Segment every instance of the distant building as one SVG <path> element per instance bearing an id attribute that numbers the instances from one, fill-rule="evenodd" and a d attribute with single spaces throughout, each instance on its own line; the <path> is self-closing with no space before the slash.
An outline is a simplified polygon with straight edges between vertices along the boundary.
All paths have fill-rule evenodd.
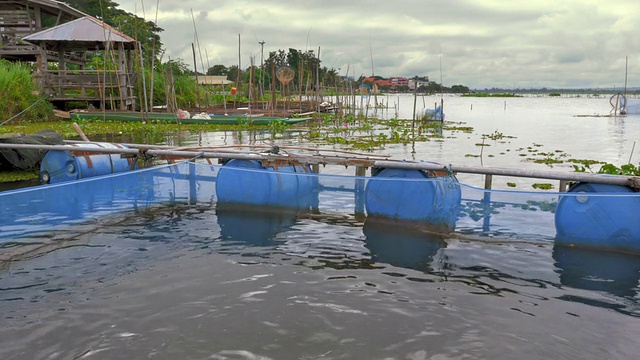
<path id="1" fill-rule="evenodd" d="M 409 80 L 408 81 L 408 85 L 410 90 L 415 90 L 417 86 L 417 88 L 424 87 L 422 86 L 426 87 L 429 85 L 429 81 L 427 80 L 419 80 L 411 79 Z"/>
<path id="2" fill-rule="evenodd" d="M 376 78 L 372 77 L 367 77 L 362 80 L 363 85 L 365 83 L 374 84 L 376 80 Z"/>
<path id="3" fill-rule="evenodd" d="M 380 79 L 375 81 L 375 84 L 380 87 L 384 86 L 385 87 L 389 87 L 393 86 L 393 85 L 390 80 Z"/>
<path id="4" fill-rule="evenodd" d="M 409 80 L 405 78 L 401 77 L 390 77 L 389 80 L 393 87 L 394 86 L 396 87 L 401 86 L 409 86 Z"/>
<path id="5" fill-rule="evenodd" d="M 219 76 L 221 75 L 200 75 L 197 77 L 199 85 L 224 85 L 233 84 L 234 82 L 227 79 L 226 75 Z M 194 81 L 196 80 L 196 76 L 191 76 Z"/>

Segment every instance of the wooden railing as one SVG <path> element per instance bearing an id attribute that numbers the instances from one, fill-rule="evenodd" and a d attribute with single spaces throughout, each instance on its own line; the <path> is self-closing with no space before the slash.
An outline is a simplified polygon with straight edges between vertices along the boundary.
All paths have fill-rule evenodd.
<path id="1" fill-rule="evenodd" d="M 40 78 L 41 85 L 53 100 L 63 100 L 67 99 L 80 100 L 100 100 L 105 98 L 109 94 L 117 100 L 129 100 L 132 96 L 133 85 L 136 75 L 132 73 L 124 73 L 114 70 L 48 70 L 36 76 Z M 126 94 L 128 94 L 127 98 L 119 99 Z"/>

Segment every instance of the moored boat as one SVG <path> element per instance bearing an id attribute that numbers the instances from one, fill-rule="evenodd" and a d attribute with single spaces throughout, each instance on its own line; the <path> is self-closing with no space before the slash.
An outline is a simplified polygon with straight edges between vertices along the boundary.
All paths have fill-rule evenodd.
<path id="1" fill-rule="evenodd" d="M 252 115 L 247 114 L 239 115 L 222 115 L 206 114 L 183 117 L 179 114 L 150 112 L 151 113 L 137 112 L 126 112 L 110 111 L 100 112 L 96 111 L 94 112 L 76 112 L 62 113 L 58 112 L 58 115 L 67 118 L 78 121 L 119 121 L 126 122 L 159 121 L 186 124 L 234 125 L 242 124 L 263 125 L 267 125 L 275 123 L 281 123 L 290 125 L 307 121 L 313 117 L 278 117 L 266 116 L 258 114 Z"/>

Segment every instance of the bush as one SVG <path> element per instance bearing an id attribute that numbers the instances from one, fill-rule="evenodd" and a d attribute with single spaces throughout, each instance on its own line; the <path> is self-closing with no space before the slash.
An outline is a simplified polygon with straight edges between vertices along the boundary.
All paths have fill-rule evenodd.
<path id="1" fill-rule="evenodd" d="M 31 77 L 31 69 L 27 64 L 19 63 L 14 63 L 4 60 L 0 60 L 0 85 L 3 95 L 0 99 L 0 122 L 3 122 L 17 115 L 22 111 L 26 111 L 11 122 L 27 121 L 31 122 L 38 121 L 47 121 L 52 114 L 53 107 L 50 102 L 46 99 L 41 100 L 42 96 L 35 85 Z"/>

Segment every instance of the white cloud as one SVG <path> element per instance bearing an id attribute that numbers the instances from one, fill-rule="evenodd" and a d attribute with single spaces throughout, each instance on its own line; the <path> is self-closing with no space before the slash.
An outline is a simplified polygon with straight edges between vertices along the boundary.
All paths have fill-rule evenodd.
<path id="1" fill-rule="evenodd" d="M 444 85 L 462 84 L 474 88 L 499 86 L 536 87 L 607 87 L 621 84 L 624 78 L 624 56 L 629 56 L 629 86 L 640 86 L 640 23 L 636 18 L 640 11 L 640 2 L 636 0 L 605 2 L 600 0 L 528 1 L 482 0 L 401 0 L 380 2 L 359 0 L 293 1 L 289 0 L 229 1 L 186 0 L 175 2 L 159 2 L 158 25 L 165 30 L 161 35 L 166 51 L 166 56 L 183 59 L 187 64 L 193 64 L 191 43 L 195 43 L 194 16 L 201 52 L 208 55 L 209 65 L 222 64 L 228 66 L 238 64 L 238 33 L 241 38 L 241 67 L 249 66 L 251 57 L 260 60 L 260 41 L 265 41 L 264 54 L 281 49 L 321 50 L 321 59 L 324 66 L 340 68 L 343 75 L 349 67 L 351 74 L 371 74 L 371 52 L 373 56 L 375 74 L 387 77 L 425 75 L 439 80 L 441 58 Z M 141 15 L 142 3 L 138 0 L 120 0 L 121 9 Z M 155 19 L 156 3 L 145 3 L 147 21 Z"/>

